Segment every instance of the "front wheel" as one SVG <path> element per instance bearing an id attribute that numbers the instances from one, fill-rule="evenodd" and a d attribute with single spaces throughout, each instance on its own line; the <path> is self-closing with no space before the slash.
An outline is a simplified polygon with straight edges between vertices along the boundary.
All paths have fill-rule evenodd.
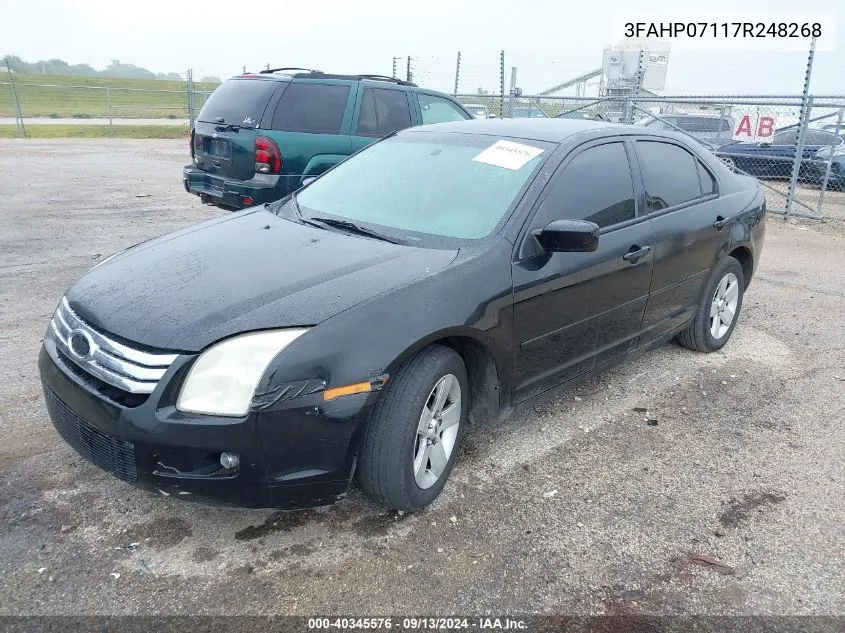
<path id="1" fill-rule="evenodd" d="M 703 352 L 710 352 L 718 350 L 726 344 L 736 325 L 742 305 L 745 283 L 742 265 L 734 258 L 728 255 L 716 268 L 707 287 L 699 300 L 695 316 L 688 326 L 677 337 L 678 342 L 687 348 Z"/>
<path id="2" fill-rule="evenodd" d="M 359 457 L 358 480 L 365 493 L 374 500 L 394 509 L 406 511 L 422 510 L 440 494 L 454 465 L 466 425 L 468 406 L 468 386 L 465 366 L 460 356 L 453 349 L 440 345 L 433 345 L 421 351 L 397 372 L 396 378 L 391 380 L 385 393 L 374 408 L 365 432 Z"/>

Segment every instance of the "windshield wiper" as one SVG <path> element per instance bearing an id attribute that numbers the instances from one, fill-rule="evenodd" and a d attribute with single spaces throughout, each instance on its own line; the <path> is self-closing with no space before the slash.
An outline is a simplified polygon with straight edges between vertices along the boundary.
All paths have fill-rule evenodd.
<path id="1" fill-rule="evenodd" d="M 352 233 L 355 233 L 395 244 L 400 243 L 395 240 L 372 230 L 358 225 L 350 221 L 331 218 L 314 217 L 307 218 L 302 218 L 303 222 L 309 220 L 325 225 L 342 229 Z M 298 212 L 298 204 L 297 209 Z"/>
<path id="2" fill-rule="evenodd" d="M 216 125 L 215 130 L 219 132 L 230 130 L 237 132 L 240 130 L 241 126 L 233 123 L 225 123 L 223 117 L 217 117 L 215 120 Z"/>

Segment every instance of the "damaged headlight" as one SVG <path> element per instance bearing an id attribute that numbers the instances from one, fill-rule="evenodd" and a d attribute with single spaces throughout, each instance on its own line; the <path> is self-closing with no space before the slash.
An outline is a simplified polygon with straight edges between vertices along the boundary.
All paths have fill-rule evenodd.
<path id="1" fill-rule="evenodd" d="M 268 365 L 279 352 L 308 330 L 300 328 L 292 328 L 249 333 L 229 338 L 213 345 L 201 354 L 189 371 L 177 400 L 176 409 L 185 412 L 225 416 L 244 416 L 248 411 L 257 385 Z"/>

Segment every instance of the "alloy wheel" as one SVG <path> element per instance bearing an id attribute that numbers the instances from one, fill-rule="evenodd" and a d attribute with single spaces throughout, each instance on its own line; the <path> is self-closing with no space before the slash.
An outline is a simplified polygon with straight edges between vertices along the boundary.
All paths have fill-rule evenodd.
<path id="1" fill-rule="evenodd" d="M 455 446 L 461 419 L 461 387 L 458 378 L 452 374 L 447 374 L 437 382 L 427 398 L 417 426 L 415 447 L 413 458 L 413 470 L 416 483 L 422 489 L 427 489 L 436 483 L 445 470 Z"/>
<path id="2" fill-rule="evenodd" d="M 739 280 L 733 272 L 729 272 L 720 281 L 715 291 L 710 310 L 710 332 L 714 339 L 721 339 L 730 329 L 735 317 L 739 298 Z"/>

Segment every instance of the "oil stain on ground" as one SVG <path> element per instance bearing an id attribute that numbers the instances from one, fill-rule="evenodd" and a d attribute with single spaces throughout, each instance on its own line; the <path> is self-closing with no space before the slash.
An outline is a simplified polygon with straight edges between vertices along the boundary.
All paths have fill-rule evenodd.
<path id="1" fill-rule="evenodd" d="M 741 499 L 733 498 L 728 502 L 728 507 L 719 517 L 719 522 L 726 527 L 735 527 L 747 521 L 754 512 L 762 512 L 763 509 L 783 502 L 787 498 L 784 494 L 774 491 L 757 491 L 744 495 Z"/>
<path id="2" fill-rule="evenodd" d="M 142 542 L 146 541 L 149 546 L 159 549 L 171 547 L 192 536 L 192 530 L 190 524 L 183 519 L 176 517 L 168 517 L 154 520 L 148 523 L 132 527 L 126 533 L 121 536 L 122 540 L 128 542 Z"/>

